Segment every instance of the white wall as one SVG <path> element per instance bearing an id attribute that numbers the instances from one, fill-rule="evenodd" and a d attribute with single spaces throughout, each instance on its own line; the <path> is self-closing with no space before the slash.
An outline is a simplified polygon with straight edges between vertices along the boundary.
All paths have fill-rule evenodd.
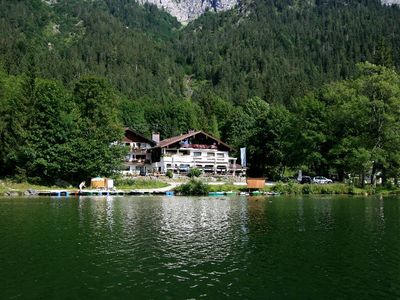
<path id="1" fill-rule="evenodd" d="M 228 171 L 233 161 L 236 162 L 236 158 L 229 157 L 229 153 L 226 151 L 220 151 L 213 149 L 199 149 L 187 148 L 176 150 L 178 149 L 167 149 L 163 148 L 162 151 L 162 156 L 159 163 L 157 163 L 157 167 L 161 167 L 161 172 L 165 172 L 169 169 L 177 170 L 176 168 L 184 169 L 185 167 L 192 168 L 197 167 L 202 168 L 207 170 L 205 171 L 214 171 L 223 169 L 224 171 Z M 176 154 L 167 153 L 173 150 Z M 198 157 L 195 153 L 202 153 Z M 151 166 L 156 167 L 155 162 Z"/>

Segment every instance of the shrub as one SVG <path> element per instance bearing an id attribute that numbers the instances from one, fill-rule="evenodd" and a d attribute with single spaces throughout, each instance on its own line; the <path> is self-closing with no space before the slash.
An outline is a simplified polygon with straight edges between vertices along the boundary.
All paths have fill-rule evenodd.
<path id="1" fill-rule="evenodd" d="M 273 186 L 271 190 L 278 193 L 283 194 L 302 194 L 303 190 L 302 191 L 302 186 L 296 183 L 292 182 L 285 184 L 281 182 L 278 182 L 277 184 Z"/>
<path id="2" fill-rule="evenodd" d="M 350 194 L 354 194 L 355 192 L 355 187 L 353 183 L 350 183 L 348 186 L 348 190 L 346 191 Z"/>
<path id="3" fill-rule="evenodd" d="M 207 195 L 210 189 L 209 190 L 209 185 L 199 180 L 192 179 L 187 183 L 179 186 L 174 190 L 184 195 Z"/>
<path id="4" fill-rule="evenodd" d="M 299 184 L 290 182 L 286 184 L 280 182 L 273 186 L 271 190 L 283 194 L 308 194 L 312 195 L 313 194 L 355 194 L 363 192 L 373 193 L 374 192 L 367 189 L 357 191 L 354 187 L 354 185 L 349 185 L 340 183 L 330 184 Z"/>
<path id="5" fill-rule="evenodd" d="M 202 173 L 202 171 L 200 169 L 196 168 L 192 168 L 189 170 L 188 177 L 194 178 L 195 177 L 199 177 Z"/>
<path id="6" fill-rule="evenodd" d="M 172 179 L 173 177 L 173 172 L 170 170 L 168 170 L 165 175 L 169 178 Z"/>
<path id="7" fill-rule="evenodd" d="M 304 184 L 302 187 L 302 193 L 305 194 L 310 194 L 312 193 L 311 186 L 308 184 Z"/>

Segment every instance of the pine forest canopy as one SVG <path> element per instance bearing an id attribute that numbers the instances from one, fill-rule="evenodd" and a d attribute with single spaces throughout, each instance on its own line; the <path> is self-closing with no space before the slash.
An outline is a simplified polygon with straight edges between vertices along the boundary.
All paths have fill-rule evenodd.
<path id="1" fill-rule="evenodd" d="M 104 170 L 96 170 L 95 165 L 85 166 L 87 175 L 104 175 L 115 169 L 117 160 L 108 149 L 110 140 L 120 137 L 119 129 L 125 125 L 145 134 L 157 131 L 165 138 L 193 129 L 204 130 L 237 147 L 248 145 L 251 164 L 251 172 L 277 178 L 288 168 L 302 167 L 312 173 L 339 174 L 354 172 L 360 174 L 372 169 L 381 171 L 397 158 L 387 158 L 383 152 L 395 145 L 396 137 L 388 139 L 384 147 L 382 135 L 373 142 L 362 138 L 367 129 L 374 128 L 367 108 L 357 108 L 359 95 L 372 99 L 359 81 L 377 79 L 368 77 L 366 69 L 374 76 L 397 89 L 397 74 L 400 64 L 400 9 L 396 6 L 381 5 L 380 1 L 364 0 L 347 1 L 341 0 L 304 1 L 294 0 L 266 0 L 244 1 L 235 9 L 221 13 L 208 12 L 185 27 L 165 12 L 150 4 L 140 5 L 133 0 L 61 1 L 22 0 L 18 1 L 2 0 L 0 4 L 0 100 L 1 108 L 0 133 L 1 175 L 15 175 L 38 178 L 59 178 L 76 181 L 80 169 L 65 157 L 75 151 L 81 165 L 89 154 L 106 161 Z M 360 118 L 367 116 L 368 120 L 353 120 L 353 125 L 344 120 L 343 131 L 330 132 L 331 107 L 339 111 L 350 109 L 360 110 Z M 397 101 L 397 92 L 391 90 L 389 100 L 382 96 L 382 112 L 386 118 L 394 118 L 387 109 L 396 109 L 390 101 Z M 343 94 L 343 100 L 335 98 L 344 88 L 352 95 Z M 352 152 L 357 157 L 349 163 L 346 151 Z M 104 141 L 103 147 L 96 148 L 96 139 Z M 363 162 L 363 168 L 356 167 L 358 159 Z M 104 108 L 110 111 L 109 115 L 102 114 Z M 389 122 L 386 127 L 391 131 L 393 123 Z M 346 126 L 358 129 L 346 131 Z M 395 176 L 396 170 L 390 170 L 391 176 Z M 327 90 L 335 94 L 326 96 Z"/>

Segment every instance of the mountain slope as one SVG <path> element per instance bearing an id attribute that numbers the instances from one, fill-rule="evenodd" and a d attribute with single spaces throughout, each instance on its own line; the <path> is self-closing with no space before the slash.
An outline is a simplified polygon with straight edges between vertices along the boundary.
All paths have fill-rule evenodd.
<path id="1" fill-rule="evenodd" d="M 293 99 L 326 82 L 351 77 L 355 71 L 355 63 L 365 61 L 400 66 L 400 11 L 398 7 L 382 6 L 379 1 L 368 1 L 320 0 L 315 2 L 292 0 L 257 0 L 243 3 L 236 9 L 216 14 L 209 12 L 182 28 L 175 18 L 149 4 L 142 6 L 132 0 L 62 1 L 47 4 L 40 0 L 0 1 L 0 61 L 8 74 L 20 74 L 25 72 L 30 64 L 35 63 L 39 77 L 58 79 L 69 86 L 83 75 L 95 75 L 105 77 L 122 93 L 131 99 L 146 99 L 160 103 L 189 98 L 202 103 L 211 97 L 220 97 L 226 101 L 241 105 L 251 98 L 257 96 L 267 101 L 290 104 Z"/>
<path id="2" fill-rule="evenodd" d="M 145 95 L 159 99 L 169 99 L 180 94 L 183 71 L 175 62 L 170 40 L 179 24 L 174 18 L 150 5 L 141 6 L 123 1 L 100 1 L 94 2 L 78 1 L 61 1 L 50 6 L 39 0 L 12 2 L 4 1 L 0 2 L 0 60 L 7 73 L 18 74 L 26 71 L 28 65 L 35 63 L 39 77 L 58 79 L 66 84 L 73 82 L 83 75 L 94 75 L 107 77 L 117 89 L 132 97 L 140 97 Z"/>
<path id="3" fill-rule="evenodd" d="M 194 78 L 208 81 L 215 93 L 239 104 L 254 96 L 258 96 L 268 101 L 290 103 L 290 100 L 323 83 L 352 76 L 355 71 L 355 63 L 365 61 L 383 63 L 379 57 L 384 51 L 393 66 L 400 66 L 400 11 L 398 7 L 383 6 L 377 1 L 325 1 L 312 5 L 299 1 L 254 1 L 242 11 L 235 10 L 217 15 L 213 14 L 206 14 L 186 27 L 178 45 L 178 52 L 185 56 L 181 59 L 189 63 Z"/>

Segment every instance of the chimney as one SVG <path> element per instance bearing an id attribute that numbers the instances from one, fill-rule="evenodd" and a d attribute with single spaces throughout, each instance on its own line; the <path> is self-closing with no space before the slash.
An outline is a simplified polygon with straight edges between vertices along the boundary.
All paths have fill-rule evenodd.
<path id="1" fill-rule="evenodd" d="M 160 141 L 160 133 L 152 133 L 152 140 L 158 144 Z"/>

